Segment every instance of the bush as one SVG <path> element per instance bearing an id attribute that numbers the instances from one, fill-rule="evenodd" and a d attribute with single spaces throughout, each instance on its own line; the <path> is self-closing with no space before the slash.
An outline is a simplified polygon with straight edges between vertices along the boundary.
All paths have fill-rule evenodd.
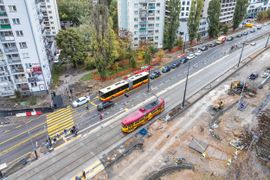
<path id="1" fill-rule="evenodd" d="M 29 98 L 29 103 L 31 106 L 36 105 L 37 101 L 36 97 L 32 96 Z"/>
<path id="2" fill-rule="evenodd" d="M 21 99 L 22 96 L 20 91 L 16 90 L 15 91 L 15 95 L 17 99 Z"/>
<path id="3" fill-rule="evenodd" d="M 52 76 L 53 86 L 56 86 L 60 84 L 59 78 L 61 74 L 63 71 L 63 66 L 54 64 L 52 68 Z"/>
<path id="4" fill-rule="evenodd" d="M 89 73 L 83 76 L 80 80 L 84 81 L 88 81 L 92 79 L 93 77 L 92 76 L 92 72 Z"/>

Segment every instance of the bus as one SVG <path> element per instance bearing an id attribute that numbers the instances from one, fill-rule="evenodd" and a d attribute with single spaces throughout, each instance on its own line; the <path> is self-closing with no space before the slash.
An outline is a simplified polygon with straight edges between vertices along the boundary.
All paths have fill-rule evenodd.
<path id="1" fill-rule="evenodd" d="M 122 80 L 111 85 L 100 90 L 99 91 L 99 99 L 104 102 L 109 101 L 117 97 L 122 95 L 131 90 L 141 86 L 144 84 L 148 83 L 149 79 L 149 73 L 147 72 L 142 72 L 140 73 L 135 75 L 128 78 L 124 80 Z"/>
<path id="2" fill-rule="evenodd" d="M 163 98 L 159 98 L 154 101 L 148 104 L 136 111 L 132 113 L 126 117 L 121 121 L 122 126 L 121 130 L 123 131 L 121 132 L 128 133 L 133 132 L 134 130 L 148 122 L 152 119 L 159 114 L 164 111 L 165 106 L 165 102 Z"/>

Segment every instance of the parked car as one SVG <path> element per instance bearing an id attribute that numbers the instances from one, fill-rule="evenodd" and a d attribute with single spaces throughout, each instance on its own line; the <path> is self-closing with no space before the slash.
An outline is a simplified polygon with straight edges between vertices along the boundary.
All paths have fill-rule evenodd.
<path id="1" fill-rule="evenodd" d="M 255 46 L 256 44 L 256 42 L 251 42 L 250 44 L 251 46 Z"/>
<path id="2" fill-rule="evenodd" d="M 263 78 L 265 78 L 269 76 L 270 74 L 269 72 L 265 72 L 260 76 Z"/>
<path id="3" fill-rule="evenodd" d="M 206 45 L 198 48 L 200 49 L 198 50 L 205 51 L 209 48 L 206 46 Z"/>
<path id="4" fill-rule="evenodd" d="M 162 72 L 165 73 L 169 72 L 171 70 L 170 66 L 165 66 L 162 68 Z"/>
<path id="5" fill-rule="evenodd" d="M 173 62 L 173 64 L 171 66 L 172 69 L 174 69 L 180 66 L 181 62 L 177 61 Z"/>
<path id="6" fill-rule="evenodd" d="M 182 64 L 183 62 L 183 64 L 187 62 L 188 61 L 187 57 L 182 58 L 180 60 Z"/>
<path id="7" fill-rule="evenodd" d="M 195 55 L 198 56 L 202 54 L 202 52 L 203 51 L 199 50 L 195 52 Z"/>
<path id="8" fill-rule="evenodd" d="M 250 32 L 250 33 L 254 33 L 255 31 L 255 29 L 251 29 Z"/>
<path id="9" fill-rule="evenodd" d="M 227 41 L 232 41 L 234 38 L 232 36 L 228 36 L 230 37 L 227 37 Z"/>
<path id="10" fill-rule="evenodd" d="M 159 77 L 161 74 L 160 72 L 156 70 L 156 71 L 150 73 L 150 79 L 154 79 Z"/>
<path id="11" fill-rule="evenodd" d="M 242 34 L 237 34 L 236 37 L 238 38 L 242 37 Z"/>
<path id="12" fill-rule="evenodd" d="M 190 53 L 187 57 L 188 60 L 192 59 L 197 56 L 193 53 Z"/>
<path id="13" fill-rule="evenodd" d="M 249 79 L 251 80 L 255 80 L 258 76 L 258 74 L 256 73 L 252 73 L 251 75 L 250 73 Z"/>
<path id="14" fill-rule="evenodd" d="M 72 102 L 72 106 L 75 108 L 76 107 L 78 107 L 87 103 L 89 103 L 87 102 L 91 99 L 90 98 L 89 96 L 85 96 L 81 97 L 76 100 Z"/>
<path id="15" fill-rule="evenodd" d="M 108 102 L 103 102 L 98 105 L 97 107 L 97 111 L 101 111 L 110 107 L 114 105 L 114 102 L 110 101 L 106 101 Z"/>
<path id="16" fill-rule="evenodd" d="M 247 30 L 246 32 L 243 32 L 243 35 L 248 35 L 248 34 Z"/>
<path id="17" fill-rule="evenodd" d="M 263 29 L 262 28 L 262 26 L 257 26 L 257 30 Z"/>
<path id="18" fill-rule="evenodd" d="M 217 45 L 214 41 L 214 43 L 211 43 L 207 46 L 210 47 L 215 47 Z"/>

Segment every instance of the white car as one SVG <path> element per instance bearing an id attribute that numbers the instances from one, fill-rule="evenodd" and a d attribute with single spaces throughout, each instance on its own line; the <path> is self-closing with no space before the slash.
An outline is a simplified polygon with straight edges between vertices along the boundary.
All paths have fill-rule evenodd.
<path id="1" fill-rule="evenodd" d="M 256 42 L 254 42 L 250 43 L 251 46 L 255 46 L 256 44 Z"/>
<path id="2" fill-rule="evenodd" d="M 199 50 L 195 52 L 195 55 L 198 56 L 202 54 L 202 52 L 203 51 Z"/>
<path id="3" fill-rule="evenodd" d="M 59 58 L 60 54 L 56 54 L 56 55 L 53 62 L 56 64 L 59 63 Z"/>
<path id="4" fill-rule="evenodd" d="M 193 59 L 195 56 L 196 58 L 196 55 L 192 53 L 190 53 L 187 57 L 188 60 Z"/>
<path id="5" fill-rule="evenodd" d="M 270 74 L 268 72 L 264 72 L 261 76 L 263 78 L 267 78 Z"/>
<path id="6" fill-rule="evenodd" d="M 87 103 L 89 103 L 87 102 L 91 99 L 90 98 L 89 96 L 83 96 L 85 97 L 81 97 L 76 100 L 72 102 L 72 106 L 75 108 L 76 107 L 78 107 Z"/>

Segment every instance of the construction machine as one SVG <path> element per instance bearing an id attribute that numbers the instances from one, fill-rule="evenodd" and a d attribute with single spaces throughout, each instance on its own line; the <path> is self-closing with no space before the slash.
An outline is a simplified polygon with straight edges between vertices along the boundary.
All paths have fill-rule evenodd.
<path id="1" fill-rule="evenodd" d="M 224 100 L 223 99 L 219 99 L 213 106 L 213 110 L 215 111 L 219 111 L 219 110 L 223 109 L 224 105 Z"/>
<path id="2" fill-rule="evenodd" d="M 230 94 L 236 94 L 240 95 L 242 92 L 246 92 L 244 93 L 247 94 L 251 96 L 255 96 L 256 92 L 256 88 L 251 86 L 250 84 L 242 82 L 243 81 L 235 81 L 231 82 L 229 93 Z"/>

